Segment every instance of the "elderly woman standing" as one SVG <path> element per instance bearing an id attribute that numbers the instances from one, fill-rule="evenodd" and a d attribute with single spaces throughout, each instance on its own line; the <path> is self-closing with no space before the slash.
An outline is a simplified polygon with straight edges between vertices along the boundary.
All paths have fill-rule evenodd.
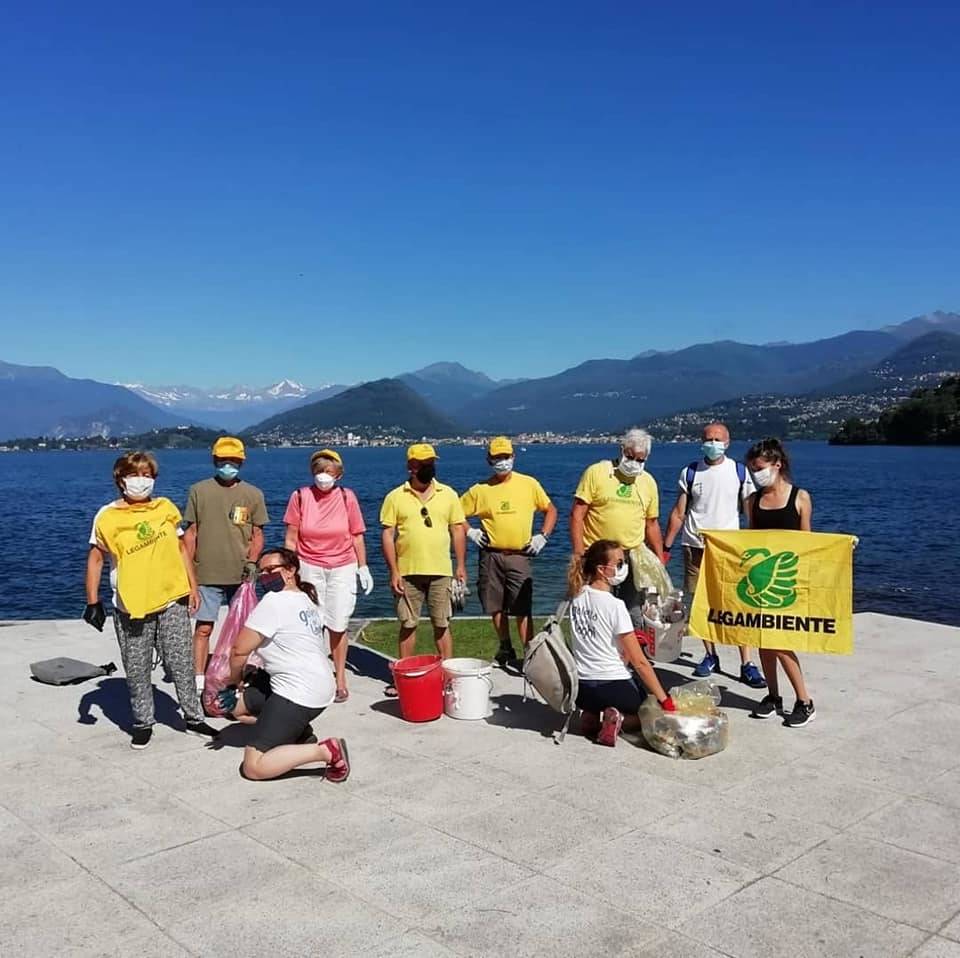
<path id="1" fill-rule="evenodd" d="M 324 449 L 312 454 L 310 461 L 313 484 L 298 489 L 291 495 L 284 517 L 286 526 L 285 547 L 298 555 L 302 579 L 316 588 L 334 661 L 336 682 L 336 702 L 345 702 L 349 694 L 346 686 L 347 628 L 356 603 L 357 581 L 367 596 L 373 590 L 373 581 L 367 565 L 364 538 L 366 529 L 357 498 L 353 491 L 338 484 L 344 472 L 341 456 L 332 449 Z"/>
<path id="2" fill-rule="evenodd" d="M 116 459 L 112 477 L 122 497 L 100 509 L 94 520 L 86 571 L 86 608 L 82 618 L 101 632 L 107 616 L 98 596 L 104 555 L 110 556 L 115 627 L 130 696 L 133 721 L 131 748 L 144 749 L 150 742 L 155 716 L 151 674 L 155 646 L 159 651 L 173 680 L 189 733 L 214 737 L 218 731 L 205 724 L 193 676 L 192 638 L 189 615 L 200 605 L 194 569 L 179 538 L 181 513 L 169 499 L 152 495 L 158 469 L 154 456 L 144 452 L 129 452 Z"/>

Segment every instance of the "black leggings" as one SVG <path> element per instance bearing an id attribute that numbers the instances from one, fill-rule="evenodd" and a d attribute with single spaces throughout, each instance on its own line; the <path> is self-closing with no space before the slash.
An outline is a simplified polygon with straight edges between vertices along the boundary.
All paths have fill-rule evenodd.
<path id="1" fill-rule="evenodd" d="M 251 678 L 243 694 L 245 708 L 249 714 L 258 716 L 253 734 L 246 744 L 262 752 L 283 745 L 294 744 L 301 738 L 309 723 L 323 712 L 324 708 L 310 708 L 296 704 L 271 690 L 268 674 L 261 669 Z"/>

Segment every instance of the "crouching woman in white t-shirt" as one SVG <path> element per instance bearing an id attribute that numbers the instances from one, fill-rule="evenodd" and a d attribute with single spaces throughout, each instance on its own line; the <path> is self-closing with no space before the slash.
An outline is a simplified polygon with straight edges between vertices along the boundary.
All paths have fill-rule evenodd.
<path id="1" fill-rule="evenodd" d="M 611 589 L 624 580 L 628 570 L 622 547 L 610 540 L 597 540 L 580 556 L 572 559 L 568 573 L 568 593 L 571 598 L 570 613 L 573 640 L 572 650 L 577 666 L 579 681 L 577 705 L 581 710 L 581 727 L 585 735 L 595 735 L 598 744 L 613 746 L 622 727 L 628 730 L 639 729 L 638 711 L 645 695 L 626 666 L 632 665 L 644 685 L 666 711 L 675 711 L 674 703 L 666 694 L 638 641 L 630 615 L 624 602 L 612 594 Z"/>
<path id="2" fill-rule="evenodd" d="M 325 779 L 341 783 L 349 777 L 350 767 L 345 740 L 334 737 L 312 744 L 309 723 L 334 701 L 335 682 L 322 637 L 322 621 L 314 587 L 300 580 L 297 554 L 287 549 L 265 550 L 258 561 L 259 581 L 265 593 L 238 636 L 231 658 L 231 681 L 234 687 L 221 692 L 221 702 L 238 720 L 247 722 L 256 717 L 253 735 L 245 749 L 242 769 L 244 777 L 255 780 L 273 779 L 297 767 L 318 762 L 326 763 Z M 255 649 L 262 660 L 270 682 L 256 681 L 239 688 L 247 658 Z"/>

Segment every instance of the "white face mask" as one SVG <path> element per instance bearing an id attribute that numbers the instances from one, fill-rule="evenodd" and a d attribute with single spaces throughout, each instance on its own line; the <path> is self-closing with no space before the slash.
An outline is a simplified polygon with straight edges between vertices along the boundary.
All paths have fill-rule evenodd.
<path id="1" fill-rule="evenodd" d="M 492 463 L 493 472 L 498 475 L 506 475 L 512 471 L 514 464 L 514 458 L 512 457 L 508 459 L 496 460 Z"/>
<path id="2" fill-rule="evenodd" d="M 314 475 L 314 480 L 317 487 L 322 491 L 329 491 L 336 485 L 336 478 L 326 472 L 322 472 Z"/>
<path id="3" fill-rule="evenodd" d="M 616 570 L 613 576 L 604 576 L 610 585 L 615 587 L 618 586 L 624 582 L 627 576 L 629 569 L 626 560 L 616 567 Z"/>
<path id="4" fill-rule="evenodd" d="M 637 460 L 621 457 L 616 469 L 624 478 L 638 478 L 644 471 L 645 463 Z"/>
<path id="5" fill-rule="evenodd" d="M 753 478 L 755 485 L 759 488 L 766 488 L 773 484 L 776 478 L 776 472 L 769 466 L 752 473 Z"/>
<path id="6" fill-rule="evenodd" d="M 147 499 L 151 496 L 155 482 L 154 478 L 147 476 L 130 476 L 124 478 L 122 482 L 124 493 L 127 498 L 134 501 L 138 501 Z"/>

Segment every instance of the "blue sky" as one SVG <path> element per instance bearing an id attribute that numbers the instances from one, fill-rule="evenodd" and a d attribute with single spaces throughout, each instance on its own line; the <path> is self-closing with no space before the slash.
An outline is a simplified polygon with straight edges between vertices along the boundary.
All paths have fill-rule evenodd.
<path id="1" fill-rule="evenodd" d="M 751 4 L 554 3 L 416 4 L 182 4 L 23 4 L 0 20 L 0 223 L 0 360 L 55 365 L 71 375 L 153 383 L 266 383 L 287 376 L 309 383 L 370 379 L 453 358 L 499 377 L 544 375 L 592 357 L 627 355 L 714 339 L 801 340 L 896 322 L 936 308 L 960 309 L 958 9 L 955 5 L 768 3 Z"/>

